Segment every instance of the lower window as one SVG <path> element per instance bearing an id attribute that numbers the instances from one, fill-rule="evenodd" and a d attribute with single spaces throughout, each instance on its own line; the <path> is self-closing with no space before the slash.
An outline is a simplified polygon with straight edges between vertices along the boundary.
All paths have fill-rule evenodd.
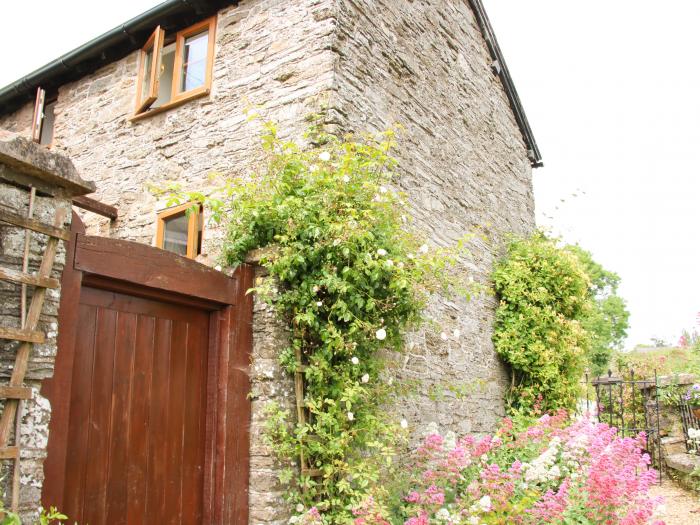
<path id="1" fill-rule="evenodd" d="M 201 253 L 203 228 L 203 209 L 201 205 L 187 203 L 182 205 L 167 209 L 159 213 L 157 219 L 156 246 L 160 248 L 192 259 Z"/>

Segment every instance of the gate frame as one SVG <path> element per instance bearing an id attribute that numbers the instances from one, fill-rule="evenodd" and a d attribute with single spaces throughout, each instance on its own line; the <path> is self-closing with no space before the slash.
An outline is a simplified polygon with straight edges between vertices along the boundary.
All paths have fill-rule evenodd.
<path id="1" fill-rule="evenodd" d="M 84 226 L 77 214 L 73 212 L 71 237 L 66 247 L 66 261 L 61 280 L 58 344 L 54 375 L 42 382 L 41 393 L 50 401 L 52 409 L 41 499 L 44 507 L 61 507 L 66 476 L 66 459 L 71 391 L 80 294 L 83 285 L 198 308 L 209 312 L 209 349 L 208 354 L 203 511 L 202 523 L 248 524 L 248 516 L 250 420 L 251 412 L 249 369 L 252 351 L 252 327 L 253 297 L 245 292 L 253 286 L 254 268 L 248 264 L 239 266 L 232 277 L 187 258 L 145 244 L 109 238 L 86 236 Z"/>

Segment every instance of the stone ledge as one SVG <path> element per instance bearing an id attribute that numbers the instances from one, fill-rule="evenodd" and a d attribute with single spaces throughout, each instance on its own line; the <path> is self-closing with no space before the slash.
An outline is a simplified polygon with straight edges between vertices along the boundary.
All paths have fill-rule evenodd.
<path id="1" fill-rule="evenodd" d="M 700 457 L 684 453 L 676 453 L 665 457 L 667 466 L 672 469 L 689 475 L 697 469 L 700 469 Z"/>
<path id="2" fill-rule="evenodd" d="M 55 196 L 70 197 L 88 194 L 94 192 L 96 187 L 93 182 L 82 179 L 72 162 L 66 157 L 53 152 L 19 135 L 0 129 L 0 178 L 16 184 L 36 186 L 38 190 Z"/>

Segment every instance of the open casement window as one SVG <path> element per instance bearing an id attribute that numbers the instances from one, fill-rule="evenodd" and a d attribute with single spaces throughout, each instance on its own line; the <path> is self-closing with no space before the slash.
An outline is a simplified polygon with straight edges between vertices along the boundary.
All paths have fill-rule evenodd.
<path id="1" fill-rule="evenodd" d="M 161 57 L 165 34 L 159 25 L 152 34 L 141 51 L 140 58 L 139 73 L 137 85 L 137 95 L 136 114 L 140 113 L 146 110 L 157 100 L 159 92 L 161 61 Z"/>
<path id="2" fill-rule="evenodd" d="M 141 55 L 136 113 L 132 119 L 139 119 L 146 115 L 156 113 L 178 105 L 188 100 L 208 94 L 211 88 L 215 43 L 216 16 L 202 21 L 176 33 L 174 37 L 165 34 L 158 27 L 143 49 Z M 149 73 L 153 75 L 152 80 L 148 81 Z M 155 64 L 155 68 L 150 67 Z"/>
<path id="3" fill-rule="evenodd" d="M 54 111 L 57 97 L 54 95 L 52 99 L 48 97 L 44 89 L 40 87 L 37 90 L 31 130 L 32 140 L 42 145 L 51 146 L 53 140 L 54 118 Z"/>
<path id="4" fill-rule="evenodd" d="M 201 206 L 186 203 L 163 211 L 158 213 L 157 220 L 156 247 L 188 257 L 193 258 L 201 253 L 203 228 L 203 210 Z"/>

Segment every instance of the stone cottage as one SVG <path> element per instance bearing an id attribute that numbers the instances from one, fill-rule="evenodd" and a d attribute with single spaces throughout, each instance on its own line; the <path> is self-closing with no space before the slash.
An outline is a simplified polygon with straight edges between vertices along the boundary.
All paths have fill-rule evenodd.
<path id="1" fill-rule="evenodd" d="M 0 127 L 70 160 L 84 179 L 94 182 L 96 189 L 79 215 L 88 239 L 106 238 L 156 247 L 213 266 L 222 232 L 208 222 L 208 209 L 187 216 L 182 208 L 171 208 L 147 191 L 147 184 L 176 181 L 186 188 L 207 190 L 211 173 L 246 174 L 260 154 L 256 130 L 247 120 L 245 110 L 253 105 L 289 137 L 300 137 L 308 114 L 325 107 L 327 124 L 338 132 L 380 131 L 397 123 L 405 129 L 395 153 L 400 171 L 399 187 L 408 195 L 418 226 L 434 245 L 446 245 L 477 228 L 486 235 L 472 245 L 471 276 L 484 283 L 507 234 L 527 234 L 535 226 L 531 170 L 541 164 L 540 154 L 481 0 L 168 0 L 0 90 Z M 449 335 L 446 341 L 430 329 L 409 335 L 410 344 L 399 374 L 419 383 L 418 392 L 397 408 L 416 431 L 430 420 L 460 433 L 491 431 L 502 415 L 506 373 L 494 352 L 491 337 L 495 300 L 487 295 L 468 302 L 435 297 L 429 311 Z M 253 308 L 251 366 L 246 371 L 250 418 L 225 424 L 240 430 L 237 457 L 246 480 L 232 482 L 242 493 L 230 494 L 224 473 L 217 483 L 180 481 L 179 491 L 197 493 L 186 523 L 281 523 L 286 515 L 273 461 L 261 440 L 262 409 L 270 399 L 288 399 L 292 384 L 279 371 L 276 354 L 284 344 L 284 332 L 268 309 L 256 302 Z M 131 508 L 133 494 L 110 473 L 93 480 L 87 470 L 63 473 L 81 479 L 75 501 L 47 500 L 42 463 L 51 454 L 51 429 L 63 423 L 51 420 L 52 406 L 40 394 L 43 379 L 52 376 L 55 336 L 46 341 L 40 366 L 30 367 L 26 382 L 35 392 L 23 415 L 22 451 L 24 508 L 29 509 L 44 489 L 44 503 L 58 505 L 92 523 L 149 521 L 141 507 Z M 121 456 L 106 453 L 94 472 L 113 472 Z M 118 442 L 120 420 L 110 418 L 106 435 Z M 98 431 L 85 430 L 91 447 L 101 439 Z M 10 362 L 7 345 L 1 347 L 3 368 Z M 125 479 L 139 475 L 127 460 Z M 210 502 L 217 494 L 227 502 L 221 508 Z M 108 505 L 116 497 L 126 515 Z M 193 469 L 217 468 L 194 460 Z M 85 250 L 100 242 L 83 240 Z M 152 270 L 149 289 L 157 288 Z M 63 463 L 73 459 L 63 450 Z M 125 242 L 121 250 L 137 249 Z"/>

